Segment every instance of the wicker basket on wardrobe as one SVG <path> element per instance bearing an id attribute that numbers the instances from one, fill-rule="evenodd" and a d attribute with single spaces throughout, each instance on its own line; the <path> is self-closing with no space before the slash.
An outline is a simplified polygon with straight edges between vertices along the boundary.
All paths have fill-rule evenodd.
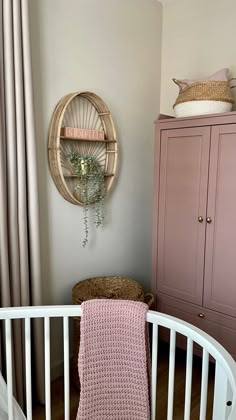
<path id="1" fill-rule="evenodd" d="M 230 87 L 229 81 L 218 81 L 212 80 L 197 82 L 188 85 L 186 82 L 186 87 L 182 88 L 183 82 L 176 79 L 172 80 L 181 88 L 173 107 L 177 117 L 182 117 L 203 114 L 226 112 L 231 111 L 234 101 L 231 88 L 235 86 Z"/>

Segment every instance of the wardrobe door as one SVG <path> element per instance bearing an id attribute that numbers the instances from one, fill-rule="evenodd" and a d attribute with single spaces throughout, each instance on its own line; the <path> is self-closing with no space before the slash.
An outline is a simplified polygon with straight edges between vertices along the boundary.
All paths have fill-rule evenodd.
<path id="1" fill-rule="evenodd" d="M 157 290 L 168 295 L 180 298 L 193 303 L 202 304 L 204 259 L 205 237 L 205 227 L 209 157 L 210 127 L 200 127 L 198 128 L 191 128 L 168 130 L 163 130 L 161 136 L 160 175 L 159 202 L 157 273 Z"/>
<path id="2" fill-rule="evenodd" d="M 236 124 L 217 126 L 212 129 L 212 134 L 210 158 L 209 187 L 207 212 L 208 220 L 206 238 L 206 256 L 204 290 L 204 306 L 229 315 L 236 317 Z"/>

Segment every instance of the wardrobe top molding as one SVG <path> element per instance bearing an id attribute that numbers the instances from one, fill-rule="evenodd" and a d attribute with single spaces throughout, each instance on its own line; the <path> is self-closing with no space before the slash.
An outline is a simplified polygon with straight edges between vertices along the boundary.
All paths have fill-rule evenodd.
<path id="1" fill-rule="evenodd" d="M 175 118 L 175 117 L 163 114 L 159 114 L 155 122 L 158 126 L 160 130 L 167 129 L 172 129 L 176 128 L 206 126 L 212 125 L 235 124 L 236 122 L 236 111 L 232 111 L 234 112 L 224 113 L 210 114 L 193 116 L 189 117 L 179 118 Z"/>

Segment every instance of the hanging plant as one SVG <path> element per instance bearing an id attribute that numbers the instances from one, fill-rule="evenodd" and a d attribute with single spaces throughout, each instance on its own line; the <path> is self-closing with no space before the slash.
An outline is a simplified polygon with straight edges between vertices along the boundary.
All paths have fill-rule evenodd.
<path id="1" fill-rule="evenodd" d="M 103 169 L 94 156 L 88 155 L 80 155 L 74 148 L 67 157 L 74 171 L 78 178 L 78 181 L 75 187 L 75 190 L 80 192 L 81 200 L 83 204 L 83 215 L 85 236 L 83 242 L 84 248 L 88 242 L 89 227 L 88 226 L 88 215 L 89 207 L 93 206 L 93 220 L 96 227 L 99 227 L 102 223 L 104 219 L 104 211 L 103 207 L 106 190 L 105 185 L 104 169 Z"/>

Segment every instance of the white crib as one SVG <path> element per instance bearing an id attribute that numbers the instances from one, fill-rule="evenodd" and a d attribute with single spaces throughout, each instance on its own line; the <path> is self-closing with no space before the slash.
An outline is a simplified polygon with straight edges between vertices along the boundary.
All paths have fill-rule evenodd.
<path id="1" fill-rule="evenodd" d="M 215 376 L 213 410 L 213 420 L 236 420 L 236 363 L 224 348 L 210 336 L 193 326 L 176 318 L 152 311 L 148 311 L 146 319 L 148 323 L 152 324 L 151 399 L 151 419 L 156 420 L 156 393 L 158 393 L 157 380 L 158 352 L 158 327 L 164 327 L 170 330 L 168 394 L 167 420 L 173 420 L 174 381 L 176 340 L 176 332 L 187 337 L 186 376 L 185 387 L 184 420 L 190 420 L 191 404 L 192 372 L 193 350 L 193 344 L 196 343 L 203 348 L 200 406 L 200 420 L 206 420 L 209 356 L 215 360 L 216 367 Z M 8 419 L 14 420 L 12 390 L 12 352 L 11 329 L 11 319 L 23 319 L 25 324 L 25 356 L 27 361 L 26 366 L 26 416 L 28 420 L 32 419 L 32 397 L 31 386 L 32 382 L 31 369 L 31 318 L 44 318 L 45 383 L 45 420 L 51 420 L 50 367 L 50 318 L 62 318 L 63 326 L 64 368 L 64 420 L 70 420 L 69 381 L 69 318 L 82 316 L 82 310 L 80 306 L 71 305 L 67 306 L 53 306 L 10 308 L 0 308 L 0 320 L 5 320 L 6 348 Z"/>

